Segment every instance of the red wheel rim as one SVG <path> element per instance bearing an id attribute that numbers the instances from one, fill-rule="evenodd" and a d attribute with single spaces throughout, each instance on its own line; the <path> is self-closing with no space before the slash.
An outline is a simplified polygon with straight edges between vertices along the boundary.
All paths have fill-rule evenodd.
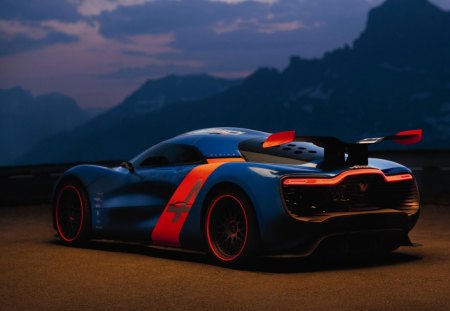
<path id="1" fill-rule="evenodd" d="M 74 185 L 67 185 L 62 188 L 57 197 L 55 215 L 56 225 L 59 236 L 66 242 L 72 242 L 78 238 L 81 232 L 83 226 L 84 216 L 83 200 L 80 192 Z"/>
<path id="2" fill-rule="evenodd" d="M 206 232 L 208 245 L 215 256 L 222 261 L 232 261 L 239 257 L 243 251 L 247 242 L 248 230 L 248 225 L 246 213 L 243 205 L 237 197 L 229 194 L 225 194 L 220 196 L 214 200 L 209 209 L 206 219 Z"/>

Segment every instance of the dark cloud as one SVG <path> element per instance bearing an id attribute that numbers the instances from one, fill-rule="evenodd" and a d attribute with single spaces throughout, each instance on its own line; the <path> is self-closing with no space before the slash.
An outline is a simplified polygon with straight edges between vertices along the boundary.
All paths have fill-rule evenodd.
<path id="1" fill-rule="evenodd" d="M 51 45 L 59 43 L 68 43 L 73 42 L 78 40 L 78 38 L 74 36 L 70 36 L 65 34 L 52 32 L 48 34 L 45 38 L 39 39 L 33 39 L 29 37 L 22 35 L 15 36 L 14 38 L 8 39 L 0 38 L 0 56 L 3 56 L 17 53 L 32 50 L 39 49 Z"/>
<path id="2" fill-rule="evenodd" d="M 9 20 L 14 19 L 18 20 L 33 21 L 49 20 L 51 19 L 63 21 L 75 21 L 81 18 L 81 15 L 77 12 L 76 7 L 66 1 L 60 0 L 0 0 L 0 19 L 4 19 Z"/>
<path id="3" fill-rule="evenodd" d="M 319 27 L 325 28 L 332 27 L 336 31 L 346 27 L 350 28 L 358 23 L 362 31 L 367 10 L 377 3 L 381 4 L 382 0 L 375 0 L 370 3 L 365 1 L 357 0 L 338 1 L 334 0 L 308 1 L 280 1 L 272 5 L 250 1 L 232 5 L 219 2 L 214 2 L 203 0 L 190 0 L 188 1 L 156 1 L 137 6 L 123 7 L 118 7 L 115 11 L 102 13 L 98 18 L 101 33 L 107 37 L 117 37 L 140 34 L 192 30 L 196 31 L 207 30 L 211 32 L 215 29 L 223 32 L 232 31 L 233 22 L 236 27 L 235 31 L 248 30 L 252 33 L 264 31 L 266 26 L 278 23 L 297 21 L 302 23 L 308 29 Z M 232 28 L 226 30 L 227 26 Z"/>
<path id="4" fill-rule="evenodd" d="M 190 1 L 157 1 L 138 6 L 128 7 L 119 7 L 116 11 L 102 13 L 98 18 L 102 35 L 112 38 L 125 39 L 130 35 L 149 34 L 173 32 L 176 36 L 172 46 L 181 53 L 161 57 L 198 60 L 205 63 L 204 71 L 231 72 L 253 70 L 260 66 L 270 66 L 281 67 L 287 64 L 289 56 L 299 54 L 306 57 L 320 56 L 324 52 L 351 42 L 363 30 L 368 8 L 383 0 L 375 0 L 371 3 L 359 0 L 349 0 L 345 2 L 333 0 L 309 1 L 280 1 L 272 5 L 250 1 L 232 5 L 202 0 Z M 152 70 L 138 70 L 130 68 L 126 75 L 139 74 Z"/>
<path id="5" fill-rule="evenodd" d="M 170 31 L 175 31 L 186 28 L 201 28 L 206 26 L 217 20 L 236 15 L 232 13 L 238 8 L 245 10 L 251 7 L 255 8 L 262 5 L 257 3 L 255 7 L 250 4 L 229 5 L 218 2 L 212 2 L 201 0 L 190 0 L 188 1 L 157 1 L 138 6 L 120 7 L 116 10 L 112 12 L 104 12 L 97 18 L 101 26 L 100 30 L 102 34 L 108 37 L 116 37 L 136 34 L 165 32 Z"/>
<path id="6" fill-rule="evenodd" d="M 80 41 L 80 54 L 74 55 L 80 64 L 75 70 L 81 73 L 65 85 L 53 76 L 69 74 L 74 70 L 73 66 L 64 67 L 59 59 L 67 56 L 61 55 L 45 63 L 49 71 L 43 70 L 41 78 L 32 83 L 47 87 L 49 83 L 41 83 L 51 72 L 53 85 L 62 86 L 84 96 L 83 100 L 95 102 L 85 90 L 91 84 L 96 83 L 107 90 L 112 84 L 116 88 L 127 84 L 131 91 L 131 82 L 173 73 L 203 72 L 224 75 L 243 74 L 264 66 L 282 68 L 287 65 L 290 56 L 297 55 L 308 58 L 320 57 L 323 53 L 353 42 L 364 29 L 368 11 L 386 0 L 280 0 L 272 5 L 251 1 L 234 4 L 204 0 L 155 0 L 139 5 L 131 5 L 134 1 L 122 0 L 108 3 L 101 1 L 83 2 L 79 0 L 0 0 L 0 56 L 41 48 L 58 43 L 74 42 L 77 38 L 63 33 L 78 34 Z M 88 23 L 92 30 L 75 32 L 76 26 L 63 24 L 80 21 Z M 430 0 L 449 10 L 449 0 Z M 170 36 L 170 40 L 158 44 L 158 35 Z M 52 27 L 42 21 L 56 20 L 62 23 Z M 100 92 L 96 95 L 101 102 L 108 92 Z M 103 50 L 107 45 L 109 53 L 95 53 L 96 50 Z M 26 60 L 35 63 L 31 52 Z M 12 75 L 3 72 L 5 82 Z M 97 23 L 101 38 L 95 33 Z M 84 79 L 89 75 L 89 85 Z M 77 8 L 85 15 L 79 15 Z M 89 61 L 83 63 L 83 56 Z M 98 61 L 101 65 L 93 66 Z M 159 45 L 165 48 L 156 49 Z M 34 76 L 31 69 L 29 75 Z"/>

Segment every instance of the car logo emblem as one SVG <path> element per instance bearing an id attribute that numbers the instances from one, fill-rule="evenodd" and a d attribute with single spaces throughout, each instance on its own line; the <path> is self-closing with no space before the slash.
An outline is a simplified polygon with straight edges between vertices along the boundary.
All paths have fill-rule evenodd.
<path id="1" fill-rule="evenodd" d="M 368 185 L 367 183 L 360 183 L 359 186 L 360 191 L 364 193 L 365 192 L 367 191 Z"/>

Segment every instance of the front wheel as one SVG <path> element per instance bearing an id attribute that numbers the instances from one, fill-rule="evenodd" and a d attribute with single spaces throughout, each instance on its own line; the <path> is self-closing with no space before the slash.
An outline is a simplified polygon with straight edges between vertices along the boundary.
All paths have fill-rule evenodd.
<path id="1" fill-rule="evenodd" d="M 207 206 L 205 222 L 205 230 L 207 242 L 210 253 L 215 260 L 222 264 L 229 265 L 237 265 L 247 263 L 253 260 L 259 255 L 260 243 L 259 232 L 255 214 L 252 206 L 245 194 L 240 191 L 233 189 L 228 189 L 219 192 L 213 195 Z"/>
<path id="2" fill-rule="evenodd" d="M 78 181 L 73 180 L 62 183 L 57 189 L 54 201 L 54 209 L 53 214 L 55 227 L 60 239 L 64 244 L 73 245 L 79 244 L 88 240 L 90 233 L 90 213 L 89 202 L 83 186 Z"/>

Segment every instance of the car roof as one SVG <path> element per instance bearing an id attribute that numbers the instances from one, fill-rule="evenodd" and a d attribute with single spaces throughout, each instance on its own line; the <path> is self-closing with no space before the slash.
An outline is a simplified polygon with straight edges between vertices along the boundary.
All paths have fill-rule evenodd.
<path id="1" fill-rule="evenodd" d="M 238 146 L 241 142 L 252 138 L 259 137 L 264 138 L 268 137 L 270 133 L 254 130 L 242 128 L 228 127 L 218 127 L 214 128 L 207 128 L 193 131 L 182 134 L 166 141 L 166 143 L 186 144 L 194 146 L 207 158 L 228 157 L 241 157 Z"/>

